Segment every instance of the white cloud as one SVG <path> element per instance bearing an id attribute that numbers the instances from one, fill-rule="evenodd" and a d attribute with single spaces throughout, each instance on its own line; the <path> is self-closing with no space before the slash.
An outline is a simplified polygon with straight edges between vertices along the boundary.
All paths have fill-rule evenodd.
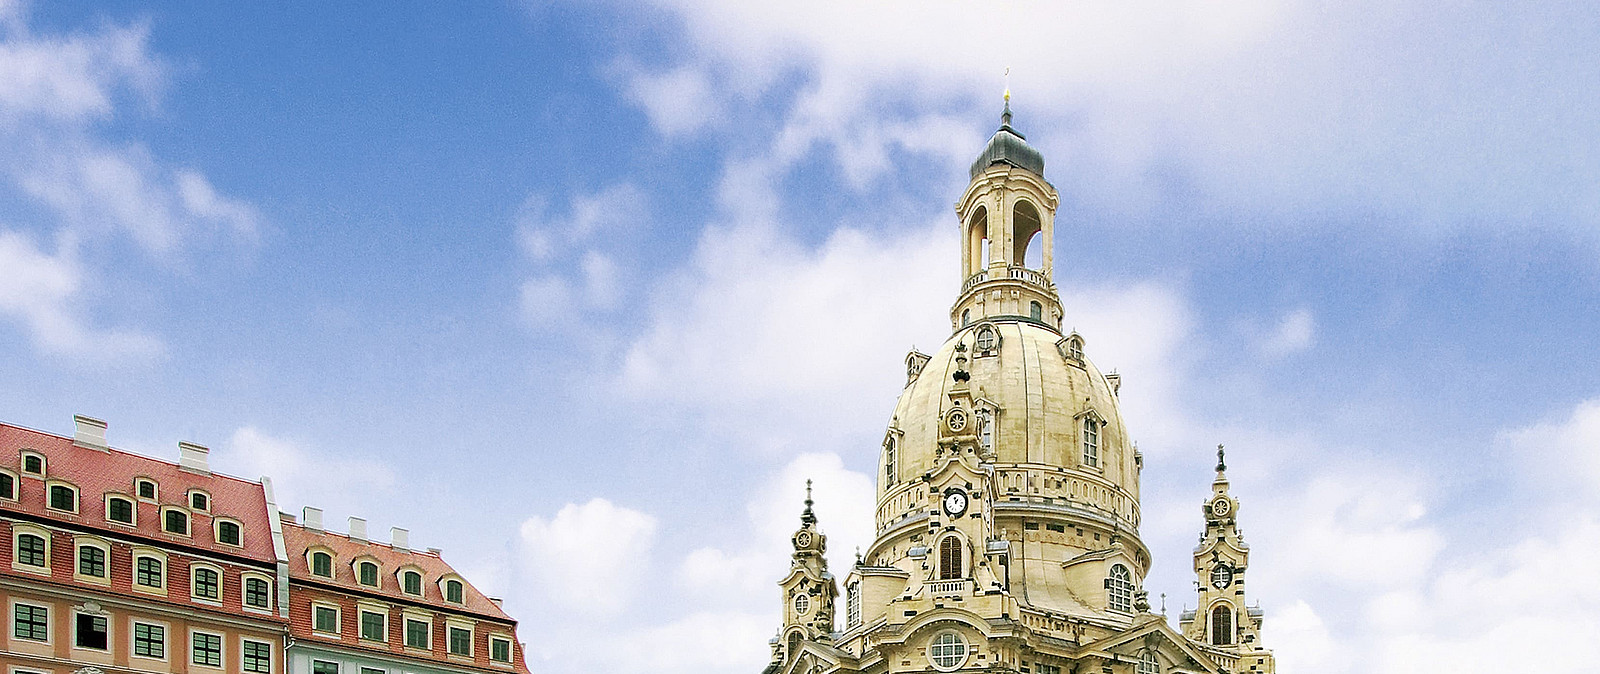
<path id="1" fill-rule="evenodd" d="M 1266 338 L 1261 346 L 1262 353 L 1270 358 L 1274 358 L 1305 350 L 1314 344 L 1316 327 L 1314 316 L 1309 309 L 1302 308 L 1290 312 L 1283 316 L 1274 330 Z"/>
<path id="2" fill-rule="evenodd" d="M 1502 433 L 1499 438 L 1502 449 L 1511 464 L 1531 483 L 1547 485 L 1541 493 L 1569 498 L 1580 495 L 1588 499 L 1600 498 L 1600 398 L 1579 403 L 1565 419 L 1540 423 Z"/>
<path id="3" fill-rule="evenodd" d="M 592 192 L 569 196 L 565 214 L 551 214 L 548 199 L 538 194 L 524 201 L 516 217 L 518 245 L 535 270 L 522 284 L 520 301 L 524 319 L 531 325 L 546 328 L 564 326 L 572 330 L 584 324 L 584 309 L 602 311 L 617 309 L 630 290 L 631 273 L 617 263 L 614 257 L 636 245 L 626 233 L 643 230 L 639 223 L 648 217 L 648 203 L 641 190 L 625 182 Z"/>
<path id="4" fill-rule="evenodd" d="M 604 498 L 595 498 L 583 504 L 567 504 L 553 518 L 531 517 L 520 526 L 520 538 L 524 567 L 548 599 L 576 612 L 604 615 L 623 609 L 635 595 L 636 585 L 649 568 L 658 523 L 651 515 L 616 505 Z"/>
<path id="5" fill-rule="evenodd" d="M 251 479 L 266 476 L 272 478 L 277 505 L 283 510 L 293 512 L 296 506 L 306 505 L 363 516 L 368 514 L 365 507 L 392 487 L 397 479 L 394 470 L 381 461 L 352 456 L 347 452 L 336 453 L 309 449 L 303 442 L 274 436 L 253 426 L 245 426 L 236 430 L 222 448 L 213 454 L 212 464 L 218 471 Z"/>
<path id="6" fill-rule="evenodd" d="M 0 278 L 0 315 L 19 321 L 28 331 L 35 345 L 43 351 L 67 355 L 91 361 L 147 360 L 163 353 L 163 344 L 154 337 L 134 331 L 96 328 L 83 319 L 77 306 L 82 302 L 83 270 L 77 260 L 69 255 L 50 255 L 38 249 L 30 238 L 19 232 L 0 230 Z"/>
<path id="7" fill-rule="evenodd" d="M 23 2 L 17 2 L 0 9 L 7 33 L 0 45 L 0 103 L 0 119 L 13 122 L 22 117 L 34 117 L 57 121 L 79 121 L 89 118 L 109 116 L 114 106 L 113 99 L 117 91 L 126 89 L 148 100 L 154 100 L 165 80 L 166 65 L 147 53 L 148 30 L 147 26 L 104 27 L 97 34 L 41 37 L 29 34 Z"/>
<path id="8" fill-rule="evenodd" d="M 679 68 L 657 74 L 647 73 L 634 66 L 623 68 L 624 90 L 645 109 L 653 126 L 664 136 L 677 136 L 695 132 L 709 124 L 718 111 L 720 97 L 714 94 L 709 78 L 701 70 L 693 68 Z"/>

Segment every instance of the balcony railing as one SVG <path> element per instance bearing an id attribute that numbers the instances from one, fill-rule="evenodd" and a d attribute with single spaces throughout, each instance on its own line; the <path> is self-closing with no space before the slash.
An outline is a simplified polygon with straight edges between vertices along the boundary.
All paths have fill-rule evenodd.
<path id="1" fill-rule="evenodd" d="M 1021 281 L 1048 290 L 1054 288 L 1053 284 L 1043 272 L 1020 266 L 1010 266 L 1005 269 L 1005 274 L 1001 278 Z M 978 271 L 964 282 L 961 290 L 963 294 L 971 290 L 976 286 L 991 280 L 988 269 Z"/>
<path id="2" fill-rule="evenodd" d="M 928 583 L 929 592 L 931 597 L 958 596 L 965 596 L 970 594 L 970 581 L 966 579 L 960 579 L 958 580 L 946 580 L 932 581 Z"/>

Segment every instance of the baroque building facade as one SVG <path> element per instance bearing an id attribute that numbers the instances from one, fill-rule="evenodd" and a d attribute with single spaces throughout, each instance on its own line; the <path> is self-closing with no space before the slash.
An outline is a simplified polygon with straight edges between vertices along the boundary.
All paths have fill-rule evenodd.
<path id="1" fill-rule="evenodd" d="M 1163 615 L 1152 613 L 1143 584 L 1152 556 L 1139 534 L 1141 454 L 1130 439 L 1118 407 L 1120 376 L 1101 372 L 1087 356 L 1084 336 L 1062 330 L 1062 306 L 1052 279 L 1057 191 L 1044 177 L 1044 157 L 1012 127 L 1008 100 L 1000 127 L 970 169 L 970 183 L 957 204 L 962 285 L 950 312 L 952 334 L 934 354 L 910 353 L 906 360 L 906 380 L 881 446 L 874 539 L 843 579 L 843 621 L 834 620 L 841 588 L 825 562 L 826 541 L 808 500 L 793 542 L 791 572 L 782 580 L 783 618 L 765 674 L 798 674 L 974 671 L 1020 674 L 1156 674 L 1274 672 L 1274 659 L 1260 642 L 1261 612 L 1244 606 L 1244 573 L 1249 555 L 1236 526 L 1238 502 L 1230 496 L 1220 452 L 1213 496 L 1204 504 L 1205 530 L 1193 557 L 1199 586 L 1199 618 L 1186 613 L 1175 630 Z"/>
<path id="2" fill-rule="evenodd" d="M 411 550 L 406 530 L 394 528 L 389 543 L 367 540 L 364 521 L 353 517 L 347 534 L 324 531 L 319 510 L 307 507 L 304 520 L 279 512 L 269 479 L 247 480 L 211 472 L 207 447 L 181 442 L 176 464 L 109 447 L 104 421 L 79 416 L 72 438 L 0 423 L 0 602 L 5 626 L 0 632 L 0 674 L 528 674 L 522 646 L 516 639 L 516 621 L 445 562 L 438 549 Z"/>

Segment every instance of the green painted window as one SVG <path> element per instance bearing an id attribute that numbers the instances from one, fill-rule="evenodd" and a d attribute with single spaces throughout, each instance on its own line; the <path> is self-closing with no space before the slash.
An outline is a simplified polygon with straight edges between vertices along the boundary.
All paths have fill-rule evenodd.
<path id="1" fill-rule="evenodd" d="M 317 660 L 314 660 L 312 664 L 312 674 L 338 674 L 339 670 L 339 666 L 337 663 Z"/>
<path id="2" fill-rule="evenodd" d="M 33 455 L 24 456 L 23 463 L 23 471 L 32 474 L 43 474 L 44 470 L 42 457 Z"/>
<path id="3" fill-rule="evenodd" d="M 222 667 L 222 637 L 216 634 L 194 633 L 192 641 L 191 658 L 193 664 L 202 666 L 215 667 Z"/>
<path id="4" fill-rule="evenodd" d="M 146 480 L 140 480 L 137 484 L 137 493 L 138 497 L 148 499 L 155 499 L 157 494 L 156 484 L 152 481 Z"/>
<path id="5" fill-rule="evenodd" d="M 106 558 L 105 551 L 101 548 L 89 545 L 83 545 L 78 548 L 78 571 L 80 575 L 102 578 L 106 576 L 105 562 Z"/>
<path id="6" fill-rule="evenodd" d="M 195 492 L 197 493 L 191 493 L 191 507 L 195 509 L 204 511 L 209 509 L 209 500 L 207 494 Z"/>
<path id="7" fill-rule="evenodd" d="M 220 597 L 220 585 L 219 574 L 214 570 L 207 568 L 195 568 L 193 578 L 193 595 L 198 598 L 214 600 Z"/>
<path id="8" fill-rule="evenodd" d="M 361 638 L 369 640 L 380 641 L 386 640 L 385 629 L 385 616 L 380 613 L 368 611 L 362 611 L 360 620 Z"/>
<path id="9" fill-rule="evenodd" d="M 244 603 L 248 606 L 258 608 L 270 608 L 270 584 L 265 580 L 258 578 L 246 578 L 244 582 Z"/>
<path id="10" fill-rule="evenodd" d="M 332 557 L 328 553 L 322 552 L 314 552 L 312 555 L 312 574 L 324 577 L 333 577 L 332 564 Z"/>
<path id="11" fill-rule="evenodd" d="M 446 600 L 453 603 L 462 603 L 463 599 L 463 583 L 458 580 L 450 580 L 445 583 L 446 591 Z"/>
<path id="12" fill-rule="evenodd" d="M 10 474 L 0 473 L 0 498 L 11 499 L 16 499 L 15 484 L 15 480 Z"/>
<path id="13" fill-rule="evenodd" d="M 218 542 L 230 545 L 240 545 L 241 535 L 241 531 L 240 526 L 236 523 L 228 521 L 222 521 L 218 523 L 217 536 Z"/>
<path id="14" fill-rule="evenodd" d="M 189 533 L 188 517 L 187 513 L 179 510 L 166 510 L 164 518 L 164 529 L 166 532 L 184 535 Z"/>
<path id="15" fill-rule="evenodd" d="M 76 496 L 76 492 L 70 487 L 59 485 L 52 485 L 49 490 L 49 503 L 51 509 L 73 512 L 77 511 Z"/>
<path id="16" fill-rule="evenodd" d="M 407 619 L 405 622 L 405 645 L 409 647 L 425 649 L 429 648 L 429 624 L 423 621 Z"/>
<path id="17" fill-rule="evenodd" d="M 21 564 L 30 566 L 41 567 L 46 566 L 46 543 L 44 538 L 31 534 L 21 534 L 17 540 L 17 552 L 16 561 Z"/>
<path id="18" fill-rule="evenodd" d="M 271 673 L 271 655 L 272 647 L 270 643 L 248 640 L 243 640 L 242 645 L 242 668 L 244 672 L 263 673 Z"/>
<path id="19" fill-rule="evenodd" d="M 324 606 L 317 606 L 313 608 L 314 616 L 314 629 L 319 632 L 334 634 L 339 633 L 338 617 L 338 613 L 336 609 Z"/>
<path id="20" fill-rule="evenodd" d="M 16 604 L 14 609 L 13 636 L 18 639 L 37 641 L 48 641 L 48 609 L 44 607 L 21 604 Z"/>
<path id="21" fill-rule="evenodd" d="M 112 498 L 108 500 L 108 507 L 107 518 L 112 521 L 130 524 L 134 523 L 134 512 L 132 502 L 127 499 L 121 498 Z"/>
<path id="22" fill-rule="evenodd" d="M 165 630 L 163 626 L 140 623 L 134 623 L 134 655 L 152 658 L 165 658 Z"/>
<path id="23" fill-rule="evenodd" d="M 136 583 L 143 586 L 156 588 L 163 587 L 162 575 L 163 571 L 161 560 L 149 557 L 139 557 L 136 562 Z"/>
<path id="24" fill-rule="evenodd" d="M 451 654 L 464 656 L 471 655 L 471 630 L 455 627 L 449 627 L 449 651 Z"/>
<path id="25" fill-rule="evenodd" d="M 359 577 L 357 581 L 364 585 L 376 587 L 378 584 L 378 567 L 375 563 L 369 562 L 361 562 L 358 566 Z"/>
<path id="26" fill-rule="evenodd" d="M 506 639 L 495 638 L 491 640 L 491 659 L 498 662 L 511 662 L 512 658 L 511 651 L 511 642 Z"/>
<path id="27" fill-rule="evenodd" d="M 418 595 L 422 595 L 422 578 L 421 574 L 414 571 L 407 571 L 402 574 L 403 579 L 404 591 L 409 594 Z"/>

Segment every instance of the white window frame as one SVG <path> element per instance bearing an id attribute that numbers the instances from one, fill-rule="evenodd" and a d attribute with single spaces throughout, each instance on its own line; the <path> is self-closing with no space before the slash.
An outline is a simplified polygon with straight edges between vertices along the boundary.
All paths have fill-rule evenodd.
<path id="1" fill-rule="evenodd" d="M 212 496 L 208 491 L 201 489 L 195 488 L 187 491 L 185 498 L 185 505 L 191 512 L 201 512 L 210 513 L 212 510 Z M 204 508 L 195 507 L 193 498 L 197 494 L 203 495 L 205 499 L 206 505 Z"/>
<path id="2" fill-rule="evenodd" d="M 51 626 L 51 610 L 53 606 L 49 604 L 13 599 L 9 605 L 9 611 L 6 617 L 8 629 L 5 635 L 9 641 L 18 641 L 30 644 L 41 644 L 49 646 L 54 646 L 53 633 Z M 41 641 L 28 638 L 21 638 L 16 636 L 16 610 L 19 605 L 45 610 L 45 640 Z"/>
<path id="3" fill-rule="evenodd" d="M 275 654 L 276 646 L 270 641 L 245 637 L 241 636 L 238 651 L 239 655 L 238 662 L 238 671 L 242 673 L 258 674 L 253 670 L 244 669 L 245 645 L 249 643 L 261 644 L 267 646 L 267 665 L 266 674 L 270 674 L 274 671 L 273 667 L 276 661 Z"/>
<path id="4" fill-rule="evenodd" d="M 852 629 L 860 625 L 862 620 L 861 616 L 860 595 L 860 580 L 846 585 L 847 599 L 847 629 Z"/>
<path id="5" fill-rule="evenodd" d="M 390 636 L 390 630 L 388 629 L 389 609 L 385 606 L 370 604 L 357 603 L 357 641 L 372 643 L 387 643 Z M 364 613 L 374 613 L 382 617 L 383 622 L 380 639 L 370 639 L 365 635 L 364 626 Z"/>
<path id="6" fill-rule="evenodd" d="M 193 601 L 209 605 L 221 605 L 223 596 L 225 596 L 225 573 L 221 567 L 208 562 L 195 561 L 190 563 L 189 576 L 190 597 Z M 198 574 L 201 569 L 213 571 L 217 576 L 217 594 L 216 598 L 203 597 L 198 594 Z"/>
<path id="7" fill-rule="evenodd" d="M 194 526 L 194 520 L 193 513 L 186 508 L 168 505 L 160 507 L 160 512 L 159 529 L 161 533 L 168 535 L 187 537 L 191 537 Z M 185 516 L 185 531 L 182 533 L 173 532 L 167 529 L 167 514 L 173 511 L 177 511 L 182 512 Z"/>
<path id="8" fill-rule="evenodd" d="M 150 620 L 136 620 L 130 621 L 130 632 L 128 646 L 129 658 L 149 661 L 168 662 L 171 657 L 171 641 L 170 637 L 171 629 L 169 624 L 163 622 Z M 158 658 L 136 654 L 135 647 L 139 625 L 158 627 L 162 628 L 162 656 Z"/>
<path id="9" fill-rule="evenodd" d="M 395 578 L 402 594 L 413 597 L 421 597 L 425 595 L 425 591 L 426 575 L 421 568 L 414 565 L 409 564 L 399 568 L 395 574 Z M 404 580 L 406 573 L 416 573 L 418 576 L 418 592 L 414 594 L 406 590 L 406 585 Z"/>
<path id="10" fill-rule="evenodd" d="M 1135 584 L 1132 572 L 1124 563 L 1114 563 L 1107 570 L 1106 578 L 1107 600 L 1108 610 L 1121 613 L 1133 613 L 1133 599 Z M 1124 577 L 1119 578 L 1117 571 L 1120 569 Z"/>
<path id="11" fill-rule="evenodd" d="M 470 621 L 446 616 L 445 622 L 445 652 L 448 657 L 465 658 L 469 659 L 475 657 L 476 632 L 474 623 Z M 465 629 L 468 633 L 468 648 L 466 654 L 458 654 L 451 651 L 452 640 L 452 632 L 456 629 Z"/>
<path id="12" fill-rule="evenodd" d="M 314 635 L 329 636 L 342 639 L 342 609 L 337 603 L 313 600 L 311 604 L 311 626 Z M 318 629 L 316 617 L 318 609 L 331 609 L 334 613 L 335 632 L 329 632 Z M 358 639 L 359 637 L 359 623 L 358 626 Z"/>
<path id="13" fill-rule="evenodd" d="M 0 496 L 0 501 L 5 501 L 16 502 L 20 499 L 22 480 L 18 473 L 9 469 L 4 468 L 0 468 L 0 473 L 12 477 L 12 495 L 9 497 Z"/>
<path id="14" fill-rule="evenodd" d="M 308 572 L 311 576 L 319 578 L 337 578 L 336 566 L 338 557 L 332 550 L 324 546 L 319 545 L 308 548 L 305 553 L 305 559 L 307 566 Z M 322 553 L 328 555 L 329 559 L 329 575 L 326 576 L 316 573 L 314 560 L 317 553 Z"/>
<path id="15" fill-rule="evenodd" d="M 75 536 L 73 543 L 73 552 L 72 557 L 73 577 L 75 581 L 107 586 L 111 584 L 110 574 L 112 556 L 109 542 L 98 538 L 87 536 Z M 81 573 L 81 551 L 82 547 L 91 547 L 99 549 L 104 556 L 103 569 L 106 575 L 100 576 L 85 575 Z"/>
<path id="16" fill-rule="evenodd" d="M 81 492 L 77 486 L 63 480 L 55 479 L 46 479 L 45 484 L 44 505 L 48 512 L 79 514 L 82 508 L 81 503 Z M 56 508 L 52 505 L 53 493 L 56 487 L 63 487 L 71 491 L 73 498 L 73 508 L 69 510 Z"/>
<path id="17" fill-rule="evenodd" d="M 37 479 L 43 479 L 49 474 L 48 467 L 48 458 L 43 454 L 34 450 L 22 449 L 19 454 L 19 471 L 22 476 Z M 26 460 L 30 456 L 40 458 L 40 472 L 36 473 L 25 470 Z"/>
<path id="18" fill-rule="evenodd" d="M 146 502 L 155 503 L 159 501 L 160 493 L 160 486 L 159 481 L 149 477 L 142 476 L 134 478 L 134 484 L 133 495 L 136 500 L 141 500 Z M 153 487 L 154 496 L 146 498 L 139 494 L 139 485 L 145 482 L 150 483 Z"/>
<path id="19" fill-rule="evenodd" d="M 243 548 L 245 529 L 241 522 L 230 517 L 218 516 L 212 518 L 213 539 L 217 544 L 233 548 Z M 227 543 L 222 541 L 221 536 L 222 523 L 230 523 L 236 526 L 239 532 L 238 543 Z"/>
<path id="20" fill-rule="evenodd" d="M 489 637 L 489 651 L 488 655 L 490 664 L 500 666 L 509 666 L 513 665 L 515 658 L 515 643 L 513 639 L 507 636 L 498 634 L 491 634 Z M 508 656 L 508 660 L 499 660 L 494 657 L 495 649 L 494 647 L 496 642 L 501 642 L 507 645 L 506 651 Z"/>
<path id="21" fill-rule="evenodd" d="M 133 528 L 137 526 L 138 520 L 139 500 L 136 496 L 132 496 L 115 492 L 107 492 L 103 499 L 103 514 L 106 522 L 116 526 Z M 131 505 L 131 522 L 125 522 L 110 518 L 111 510 L 110 504 L 113 499 L 127 500 Z"/>
<path id="22" fill-rule="evenodd" d="M 240 574 L 240 605 L 243 610 L 256 613 L 270 614 L 274 607 L 273 580 L 265 574 L 247 571 Z M 267 583 L 267 606 L 263 607 L 254 606 L 246 602 L 248 585 L 248 581 L 254 579 Z"/>
<path id="23" fill-rule="evenodd" d="M 434 621 L 434 614 L 407 608 L 402 610 L 402 617 L 401 643 L 404 648 L 415 651 L 431 651 Z M 421 647 L 409 644 L 410 622 L 420 622 L 426 626 L 425 633 L 426 637 L 425 642 Z"/>
<path id="24" fill-rule="evenodd" d="M 190 666 L 211 669 L 221 670 L 226 669 L 227 656 L 226 641 L 226 634 L 200 629 L 190 629 L 188 646 Z M 208 665 L 195 662 L 195 655 L 194 640 L 195 636 L 200 634 L 217 637 L 219 641 L 218 665 Z"/>
<path id="25" fill-rule="evenodd" d="M 12 526 L 12 569 L 35 575 L 48 576 L 52 575 L 54 545 L 51 531 L 34 525 L 15 522 Z M 24 535 L 32 535 L 40 537 L 44 540 L 44 565 L 40 567 L 22 563 L 19 556 L 20 546 L 20 538 Z"/>
<path id="26" fill-rule="evenodd" d="M 929 639 L 927 649 L 927 658 L 930 666 L 939 671 L 946 672 L 957 670 L 966 664 L 970 653 L 970 647 L 965 637 L 955 630 L 943 630 Z M 959 657 L 952 662 L 941 663 L 939 659 L 951 655 L 940 651 L 957 646 L 960 648 Z M 945 641 L 945 637 L 954 637 L 954 643 Z"/>

